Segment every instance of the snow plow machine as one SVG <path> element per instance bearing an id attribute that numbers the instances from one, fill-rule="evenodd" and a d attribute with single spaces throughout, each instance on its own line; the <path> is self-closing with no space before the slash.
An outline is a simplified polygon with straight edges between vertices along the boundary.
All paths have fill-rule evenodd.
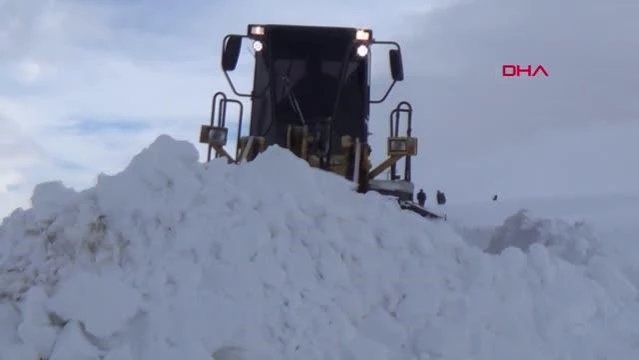
<path id="1" fill-rule="evenodd" d="M 368 125 L 370 105 L 384 102 L 397 82 L 404 78 L 401 48 L 395 41 L 375 41 L 371 29 L 284 25 L 248 25 L 246 35 L 229 34 L 224 37 L 222 46 L 221 67 L 232 91 L 237 97 L 250 99 L 251 109 L 247 135 L 242 134 L 243 103 L 219 91 L 213 96 L 210 123 L 201 126 L 200 142 L 208 146 L 207 162 L 211 160 L 211 156 L 227 158 L 230 163 L 240 163 L 253 160 L 270 145 L 278 145 L 285 148 L 315 167 L 338 174 L 353 182 L 360 193 L 373 191 L 396 198 L 401 208 L 431 219 L 445 219 L 414 202 L 414 185 L 411 180 L 411 160 L 417 153 L 418 138 L 412 137 L 412 107 L 409 102 L 401 101 L 389 115 L 390 133 L 387 139 L 387 158 L 374 168 L 369 158 L 372 149 L 368 143 L 369 132 Z M 370 99 L 371 46 L 380 44 L 391 47 L 388 55 L 392 80 L 381 99 Z M 229 74 L 236 69 L 244 41 L 250 44 L 254 59 L 253 88 L 247 93 L 239 92 Z M 235 106 L 238 118 L 234 156 L 225 148 L 228 142 L 229 131 L 226 125 L 227 108 L 229 104 Z M 403 118 L 406 132 L 400 136 L 400 122 Z M 403 159 L 403 175 L 397 171 Z"/>

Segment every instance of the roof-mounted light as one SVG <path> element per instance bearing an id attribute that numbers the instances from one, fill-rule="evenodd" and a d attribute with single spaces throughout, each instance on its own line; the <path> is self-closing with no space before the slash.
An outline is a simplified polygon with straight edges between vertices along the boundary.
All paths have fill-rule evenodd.
<path id="1" fill-rule="evenodd" d="M 260 36 L 264 35 L 265 31 L 264 27 L 263 26 L 255 25 L 250 27 L 250 35 L 256 36 Z"/>
<path id="2" fill-rule="evenodd" d="M 371 39 L 371 34 L 369 30 L 357 30 L 356 33 L 356 40 L 361 41 L 370 41 Z"/>
<path id="3" fill-rule="evenodd" d="M 367 46 L 363 44 L 359 45 L 356 51 L 357 51 L 357 55 L 362 58 L 366 57 L 368 55 L 369 51 L 368 46 Z"/>

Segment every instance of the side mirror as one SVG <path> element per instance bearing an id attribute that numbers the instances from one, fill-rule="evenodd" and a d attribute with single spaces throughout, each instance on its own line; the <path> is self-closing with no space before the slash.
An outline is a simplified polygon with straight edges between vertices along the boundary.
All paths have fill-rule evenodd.
<path id="1" fill-rule="evenodd" d="M 396 49 L 391 49 L 389 52 L 389 58 L 391 74 L 394 81 L 403 81 L 404 79 L 403 64 L 400 50 Z"/>
<path id="2" fill-rule="evenodd" d="M 236 35 L 229 35 L 226 40 L 222 56 L 222 67 L 224 71 L 232 71 L 236 68 L 238 61 L 241 49 L 242 40 L 242 36 Z"/>

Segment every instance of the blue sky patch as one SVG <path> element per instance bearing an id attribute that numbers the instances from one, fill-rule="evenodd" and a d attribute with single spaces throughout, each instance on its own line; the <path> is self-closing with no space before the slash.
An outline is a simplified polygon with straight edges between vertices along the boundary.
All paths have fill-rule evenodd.
<path id="1" fill-rule="evenodd" d="M 56 160 L 56 166 L 60 168 L 65 170 L 76 171 L 82 171 L 87 169 L 86 167 L 74 162 L 65 160 L 58 160 L 60 159 Z"/>
<path id="2" fill-rule="evenodd" d="M 137 132 L 148 129 L 151 127 L 148 122 L 140 119 L 111 119 L 89 118 L 83 118 L 73 122 L 71 125 L 64 126 L 64 129 L 80 134 L 93 134 L 108 131 Z"/>
<path id="3" fill-rule="evenodd" d="M 23 184 L 10 184 L 6 186 L 6 191 L 14 193 L 19 192 L 22 190 L 23 186 Z"/>

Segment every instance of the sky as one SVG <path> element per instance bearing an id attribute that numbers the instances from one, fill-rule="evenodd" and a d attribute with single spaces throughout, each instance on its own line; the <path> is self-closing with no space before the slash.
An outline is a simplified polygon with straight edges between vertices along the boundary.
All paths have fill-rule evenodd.
<path id="1" fill-rule="evenodd" d="M 415 133 L 420 134 L 420 158 L 412 179 L 432 194 L 438 187 L 448 192 L 448 200 L 487 200 L 497 193 L 505 198 L 587 194 L 599 192 L 639 192 L 639 171 L 636 160 L 639 149 L 639 72 L 635 70 L 639 62 L 639 2 L 624 0 L 605 1 L 581 0 L 477 0 L 439 9 L 424 15 L 411 15 L 405 19 L 405 27 L 412 35 L 402 39 L 407 79 L 394 93 L 389 105 L 406 98 L 414 103 Z M 543 65 L 550 77 L 503 78 L 501 72 L 502 64 Z"/>
<path id="2" fill-rule="evenodd" d="M 553 171 L 564 170 L 562 186 L 556 191 L 568 191 L 580 178 L 560 164 L 576 158 L 587 168 L 611 167 L 607 159 L 591 166 L 578 151 L 566 155 L 565 147 L 588 148 L 586 142 L 600 133 L 625 135 L 623 143 L 610 134 L 605 142 L 614 148 L 600 149 L 618 160 L 609 178 L 621 179 L 617 172 L 626 170 L 625 182 L 614 185 L 623 191 L 639 184 L 639 172 L 627 174 L 633 151 L 639 153 L 632 134 L 639 127 L 639 75 L 634 69 L 639 62 L 638 5 L 632 0 L 595 1 L 507 0 L 373 1 L 241 0 L 230 2 L 183 0 L 179 2 L 142 0 L 0 0 L 0 216 L 28 203 L 34 184 L 57 179 L 78 190 L 90 186 L 100 172 L 113 173 L 124 167 L 132 157 L 162 133 L 196 142 L 200 125 L 209 118 L 210 97 L 218 90 L 230 91 L 219 69 L 219 55 L 223 34 L 244 32 L 247 23 L 288 23 L 322 25 L 370 26 L 379 39 L 395 39 L 402 43 L 407 78 L 395 91 L 389 103 L 373 109 L 374 142 L 384 142 L 388 109 L 402 98 L 415 104 L 416 132 L 421 138 L 415 179 L 430 192 L 439 186 L 461 198 L 497 191 L 521 196 L 529 169 Z M 551 73 L 548 78 L 501 78 L 501 65 L 506 63 L 541 64 Z M 251 73 L 240 66 L 232 77 L 246 90 Z M 389 81 L 383 63 L 375 72 L 381 88 Z M 547 177 L 535 181 L 540 193 L 554 182 Z M 562 132 L 573 137 L 569 146 L 552 139 Z M 598 181 L 582 184 L 583 191 L 591 191 L 607 178 L 599 176 Z M 242 58 L 251 60 L 247 50 Z"/>

